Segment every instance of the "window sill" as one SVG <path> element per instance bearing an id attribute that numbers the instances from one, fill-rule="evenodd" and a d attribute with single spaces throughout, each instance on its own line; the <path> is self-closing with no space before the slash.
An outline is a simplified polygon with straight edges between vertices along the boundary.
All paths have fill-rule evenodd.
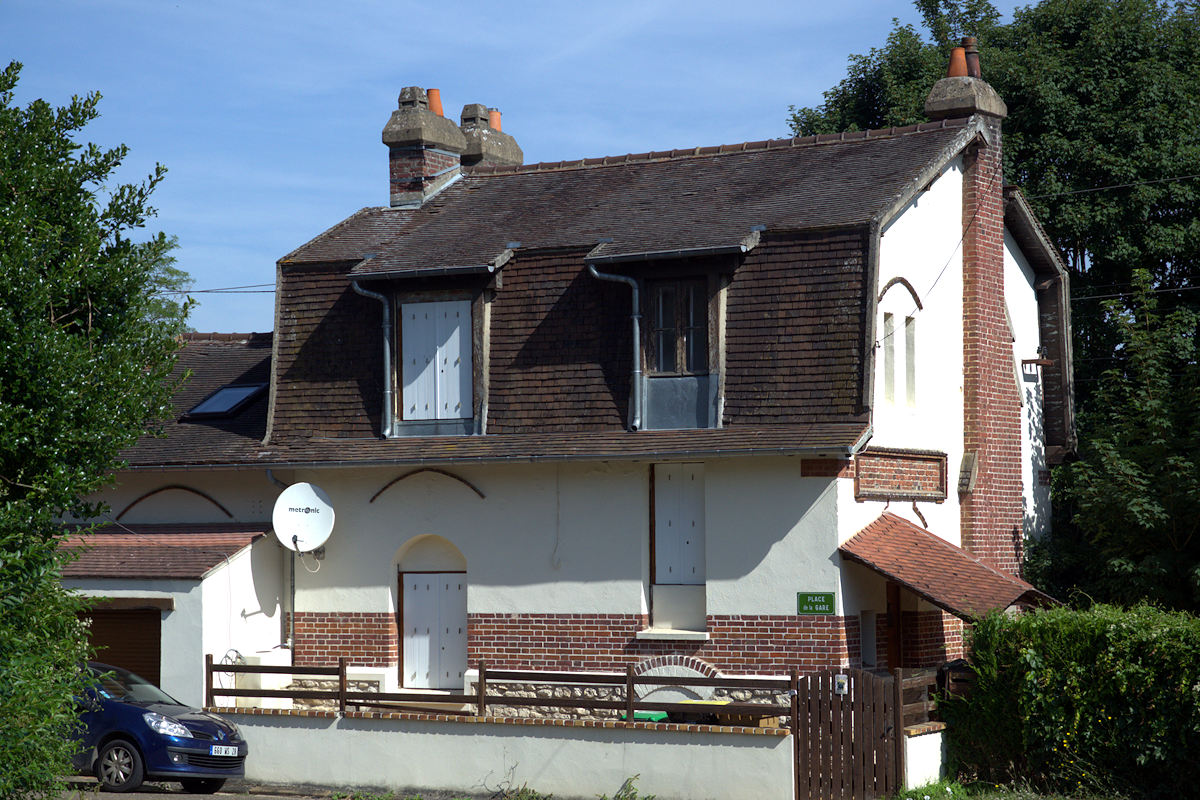
<path id="1" fill-rule="evenodd" d="M 646 628 L 636 632 L 635 638 L 639 640 L 660 641 L 707 641 L 711 638 L 706 631 L 697 631 L 660 628 Z"/>

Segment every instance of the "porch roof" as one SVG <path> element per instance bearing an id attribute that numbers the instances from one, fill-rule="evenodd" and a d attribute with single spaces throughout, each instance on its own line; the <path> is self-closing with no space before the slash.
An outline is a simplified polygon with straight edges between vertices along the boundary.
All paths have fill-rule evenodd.
<path id="1" fill-rule="evenodd" d="M 888 579 L 901 584 L 933 604 L 956 616 L 968 620 L 979 617 L 994 609 L 1004 610 L 1012 606 L 1024 607 L 1056 602 L 1051 598 L 1026 582 L 998 570 L 951 543 L 892 513 L 886 512 L 839 548 L 843 556 L 864 565 Z"/>
<path id="2" fill-rule="evenodd" d="M 72 534 L 64 540 L 63 547 L 80 552 L 78 557 L 63 567 L 63 576 L 67 578 L 123 578 L 162 579 L 166 578 L 201 579 L 224 560 L 238 552 L 269 531 L 269 523 L 249 523 L 245 524 L 161 524 L 111 525 L 100 528 L 88 535 Z"/>

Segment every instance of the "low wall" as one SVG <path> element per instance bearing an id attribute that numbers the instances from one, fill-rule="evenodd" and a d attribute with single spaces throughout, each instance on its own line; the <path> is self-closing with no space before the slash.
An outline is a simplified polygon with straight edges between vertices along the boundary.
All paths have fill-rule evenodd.
<path id="1" fill-rule="evenodd" d="M 945 775 L 946 745 L 944 736 L 945 724 L 938 722 L 930 722 L 907 727 L 904 731 L 905 783 L 904 789 L 910 789 L 938 781 Z"/>
<path id="2" fill-rule="evenodd" d="M 271 709 L 220 708 L 212 709 L 237 722 L 250 746 L 245 775 L 250 782 L 323 785 L 338 789 L 437 790 L 478 794 L 521 785 L 562 798 L 593 798 L 601 794 L 613 795 L 627 778 L 638 774 L 637 791 L 664 799 L 792 800 L 794 788 L 793 739 L 780 729 L 585 720 L 458 717 L 430 714 L 360 712 L 290 711 Z"/>

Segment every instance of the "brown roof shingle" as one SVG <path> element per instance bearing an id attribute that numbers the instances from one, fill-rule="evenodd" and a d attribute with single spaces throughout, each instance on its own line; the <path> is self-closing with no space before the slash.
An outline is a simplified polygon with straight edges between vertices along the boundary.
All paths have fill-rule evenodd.
<path id="1" fill-rule="evenodd" d="M 68 563 L 62 571 L 65 578 L 137 578 L 154 579 L 171 578 L 200 579 L 221 562 L 235 554 L 269 531 L 269 523 L 185 525 L 180 524 L 104 526 L 86 536 L 75 534 L 64 539 L 63 546 L 78 553 L 78 557 Z"/>
<path id="2" fill-rule="evenodd" d="M 843 555 L 866 566 L 887 578 L 899 582 L 931 603 L 963 619 L 977 618 L 992 610 L 1003 610 L 1013 605 L 1038 605 L 1053 600 L 1026 582 L 995 569 L 953 544 L 896 515 L 886 512 L 839 548 Z"/>

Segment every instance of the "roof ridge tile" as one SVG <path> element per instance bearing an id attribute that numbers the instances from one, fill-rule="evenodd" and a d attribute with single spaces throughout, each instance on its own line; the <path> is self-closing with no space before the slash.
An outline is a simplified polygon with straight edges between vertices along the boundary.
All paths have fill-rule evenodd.
<path id="1" fill-rule="evenodd" d="M 965 127 L 971 118 L 956 118 L 886 128 L 837 132 L 798 137 L 739 142 L 719 145 L 677 149 L 535 163 L 511 166 L 492 165 L 464 168 L 469 177 L 485 177 L 530 174 L 626 165 L 632 163 L 668 161 L 772 150 L 818 146 L 868 140 L 875 140 L 929 132 L 954 127 Z"/>

